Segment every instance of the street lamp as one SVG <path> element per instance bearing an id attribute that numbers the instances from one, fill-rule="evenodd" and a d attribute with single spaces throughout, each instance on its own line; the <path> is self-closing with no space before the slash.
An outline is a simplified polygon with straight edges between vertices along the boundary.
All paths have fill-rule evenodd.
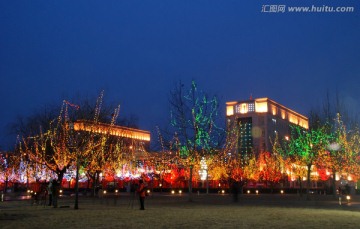
<path id="1" fill-rule="evenodd" d="M 340 144 L 336 143 L 338 142 L 334 142 L 330 144 L 327 147 L 327 149 L 331 152 L 329 153 L 339 151 L 341 148 Z M 334 171 L 332 172 L 333 174 L 332 182 L 333 190 L 333 194 L 335 198 L 336 192 L 336 175 Z M 339 197 L 339 203 L 341 206 L 341 202 L 340 198 L 342 197 Z"/>

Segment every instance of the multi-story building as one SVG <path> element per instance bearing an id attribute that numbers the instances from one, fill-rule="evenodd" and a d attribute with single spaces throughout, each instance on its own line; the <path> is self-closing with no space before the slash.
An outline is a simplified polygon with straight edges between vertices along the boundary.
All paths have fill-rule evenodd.
<path id="1" fill-rule="evenodd" d="M 272 152 L 272 142 L 277 134 L 279 140 L 284 139 L 288 139 L 290 135 L 290 124 L 298 125 L 308 130 L 308 118 L 268 98 L 260 98 L 254 99 L 250 98 L 249 100 L 229 102 L 226 103 L 226 107 L 227 125 L 230 129 L 235 121 L 239 126 L 239 136 L 237 144 L 237 152 L 242 155 L 253 153 L 258 154 L 262 152 Z"/>

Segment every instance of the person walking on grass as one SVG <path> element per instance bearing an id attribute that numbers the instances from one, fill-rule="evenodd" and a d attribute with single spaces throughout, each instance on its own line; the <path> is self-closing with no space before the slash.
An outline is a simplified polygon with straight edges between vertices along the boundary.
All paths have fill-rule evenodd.
<path id="1" fill-rule="evenodd" d="M 238 202 L 239 185 L 239 183 L 235 180 L 233 180 L 232 183 L 232 188 L 233 198 L 233 202 Z"/>
<path id="2" fill-rule="evenodd" d="M 146 194 L 146 188 L 144 183 L 142 179 L 141 181 L 140 179 L 138 188 L 137 191 L 138 195 L 139 193 L 140 205 L 140 210 L 145 210 L 144 206 L 144 202 Z"/>

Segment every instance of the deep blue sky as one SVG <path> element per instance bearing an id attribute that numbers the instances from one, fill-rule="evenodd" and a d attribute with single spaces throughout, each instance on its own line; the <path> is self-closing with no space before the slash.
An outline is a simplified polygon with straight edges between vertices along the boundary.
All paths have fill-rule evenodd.
<path id="1" fill-rule="evenodd" d="M 187 0 L 135 0 L 91 1 L 87 0 L 67 1 L 59 0 L 25 1 L 0 1 L 0 96 L 1 100 L 0 117 L 0 145 L 3 150 L 15 143 L 14 137 L 7 136 L 6 125 L 19 115 L 23 116 L 49 103 L 61 105 L 62 100 L 70 98 L 77 94 L 97 96 L 101 90 L 105 90 L 105 100 L 122 104 L 120 116 L 138 115 L 141 129 L 153 130 L 156 125 L 162 126 L 169 115 L 167 97 L 177 80 L 181 80 L 188 85 L 193 78 L 198 82 L 200 88 L 209 93 L 218 94 L 223 105 L 226 101 L 248 99 L 251 93 L 254 97 L 268 97 L 305 115 L 311 108 L 320 104 L 328 91 L 338 91 L 358 112 L 360 105 L 360 0 L 282 0 L 251 0 L 246 1 L 234 0 L 195 1 Z M 263 4 L 284 4 L 288 6 L 323 6 L 355 6 L 355 13 L 260 13 Z"/>

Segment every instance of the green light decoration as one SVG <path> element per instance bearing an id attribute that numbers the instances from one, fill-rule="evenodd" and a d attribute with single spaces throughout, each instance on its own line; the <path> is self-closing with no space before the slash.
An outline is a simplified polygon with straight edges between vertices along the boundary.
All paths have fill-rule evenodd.
<path id="1" fill-rule="evenodd" d="M 171 111 L 171 123 L 179 137 L 181 144 L 181 155 L 190 155 L 193 153 L 203 152 L 202 153 L 210 152 L 212 147 L 218 144 L 217 133 L 222 129 L 215 126 L 215 120 L 217 116 L 218 103 L 216 96 L 209 100 L 207 95 L 197 89 L 196 83 L 193 81 L 190 89 L 186 95 L 183 95 L 181 88 L 174 92 L 174 100 L 172 104 L 173 108 Z"/>
<path id="2" fill-rule="evenodd" d="M 184 85 L 180 83 L 171 93 L 170 103 L 171 107 L 171 121 L 178 143 L 174 146 L 177 147 L 176 151 L 179 152 L 180 156 L 183 160 L 183 164 L 190 169 L 189 181 L 191 181 L 194 173 L 192 171 L 194 167 L 200 165 L 200 161 L 204 156 L 205 160 L 214 156 L 215 149 L 219 148 L 220 142 L 219 142 L 222 129 L 217 127 L 215 123 L 218 113 L 218 104 L 217 99 L 215 96 L 210 99 L 206 94 L 198 90 L 195 81 L 192 81 L 190 89 L 184 95 L 183 88 Z M 191 196 L 192 184 L 189 182 L 189 200 L 191 200 Z"/>
<path id="3" fill-rule="evenodd" d="M 188 157 L 189 156 L 189 152 L 185 146 L 182 146 L 180 149 L 180 156 L 183 157 Z"/>
<path id="4" fill-rule="evenodd" d="M 291 125 L 291 137 L 287 144 L 287 150 L 283 152 L 285 152 L 286 156 L 290 157 L 294 163 L 299 163 L 300 166 L 306 166 L 307 170 L 307 199 L 310 199 L 309 192 L 311 181 L 311 176 L 310 176 L 312 168 L 316 163 L 320 154 L 326 150 L 326 145 L 328 147 L 331 136 L 326 132 L 326 128 L 322 127 L 315 129 L 305 130 L 299 126 Z M 299 174 L 299 180 L 302 180 Z"/>

